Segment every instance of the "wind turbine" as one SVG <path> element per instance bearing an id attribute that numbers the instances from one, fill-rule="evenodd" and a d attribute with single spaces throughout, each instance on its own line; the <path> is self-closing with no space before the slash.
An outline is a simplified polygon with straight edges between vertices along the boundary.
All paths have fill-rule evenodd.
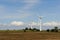
<path id="1" fill-rule="evenodd" d="M 31 29 L 33 29 L 32 26 L 33 26 L 32 23 L 32 21 L 29 25 Z"/>
<path id="2" fill-rule="evenodd" d="M 31 25 L 31 29 L 34 29 L 32 27 L 32 23 Z"/>
<path id="3" fill-rule="evenodd" d="M 33 29 L 33 20 L 31 23 L 31 29 Z"/>
<path id="4" fill-rule="evenodd" d="M 43 16 L 39 16 L 39 20 L 40 22 L 39 23 L 40 29 L 38 30 L 42 31 L 42 20 Z"/>

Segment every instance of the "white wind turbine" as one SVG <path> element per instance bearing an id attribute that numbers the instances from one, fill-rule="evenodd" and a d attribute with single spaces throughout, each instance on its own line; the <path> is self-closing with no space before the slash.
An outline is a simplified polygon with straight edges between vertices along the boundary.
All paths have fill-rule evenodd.
<path id="1" fill-rule="evenodd" d="M 32 27 L 33 25 L 31 23 L 31 29 L 34 29 Z"/>
<path id="2" fill-rule="evenodd" d="M 34 26 L 33 22 L 34 23 L 32 20 L 31 25 L 31 29 L 33 29 L 33 24 Z"/>
<path id="3" fill-rule="evenodd" d="M 42 31 L 42 20 L 43 16 L 39 16 L 39 25 L 40 29 L 38 30 Z"/>
<path id="4" fill-rule="evenodd" d="M 33 28 L 32 21 L 29 25 L 32 30 Z"/>

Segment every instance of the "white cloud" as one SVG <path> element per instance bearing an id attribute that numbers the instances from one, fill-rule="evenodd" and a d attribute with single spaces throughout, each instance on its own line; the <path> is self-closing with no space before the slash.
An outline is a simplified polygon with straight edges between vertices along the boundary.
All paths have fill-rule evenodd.
<path id="1" fill-rule="evenodd" d="M 0 19 L 5 19 L 12 18 L 10 19 L 15 18 L 19 19 L 28 17 L 32 14 L 25 13 L 21 13 L 23 14 L 17 14 L 13 15 L 15 14 L 9 15 L 5 15 L 2 17 L 0 17 Z"/>
<path id="2" fill-rule="evenodd" d="M 36 5 L 38 5 L 36 4 L 40 1 L 38 0 L 23 0 L 22 2 L 26 4 L 21 8 L 17 10 L 15 10 L 19 13 L 23 14 L 25 15 L 21 17 L 25 17 L 26 15 L 26 17 L 31 16 L 34 14 L 31 12 L 29 12 L 29 9 L 31 9 Z"/>
<path id="3" fill-rule="evenodd" d="M 6 24 L 4 24 L 0 23 L 0 27 L 4 27 L 8 25 Z"/>
<path id="4" fill-rule="evenodd" d="M 18 13 L 21 13 L 25 15 L 21 17 L 25 17 L 26 15 L 26 17 L 34 15 L 32 13 L 32 12 L 27 11 L 35 6 L 33 5 L 35 5 L 40 1 L 38 0 L 23 0 L 22 2 L 26 4 L 20 9 L 16 10 Z"/>
<path id="5" fill-rule="evenodd" d="M 60 22 L 56 22 L 52 21 L 53 22 L 49 22 L 43 23 L 43 26 L 54 26 L 52 27 L 56 26 L 60 26 Z"/>
<path id="6" fill-rule="evenodd" d="M 24 25 L 24 23 L 19 21 L 14 21 L 9 24 L 15 26 L 20 26 Z"/>
<path id="7" fill-rule="evenodd" d="M 51 21 L 53 22 L 48 22 L 42 23 L 42 26 L 46 26 L 53 27 L 58 26 L 59 27 L 60 26 L 60 22 Z M 41 24 L 36 22 L 32 22 L 28 25 L 37 26 L 39 26 Z"/>
<path id="8" fill-rule="evenodd" d="M 21 21 L 13 21 L 9 23 L 0 23 L 0 27 L 13 27 L 11 26 L 15 27 L 14 26 L 18 27 L 16 26 L 20 27 L 25 25 L 25 23 Z"/>
<path id="9" fill-rule="evenodd" d="M 15 12 L 12 12 L 10 13 L 8 12 L 8 9 L 7 6 L 3 5 L 3 6 L 0 6 L 0 12 L 3 17 L 0 17 L 0 19 L 7 19 L 7 18 L 25 18 L 32 15 L 31 12 L 28 12 L 28 10 L 27 9 L 31 9 L 33 6 L 36 5 L 36 3 L 38 3 L 38 0 L 4 0 L 6 2 L 7 1 L 7 2 L 15 2 L 18 1 L 18 2 L 21 1 L 22 3 L 27 3 L 21 9 L 18 10 L 15 10 Z M 17 15 L 15 15 L 16 13 Z M 11 15 L 11 14 L 13 14 Z M 9 14 L 8 13 L 9 13 Z M 10 14 L 10 15 L 9 15 Z"/>
<path id="10" fill-rule="evenodd" d="M 32 26 L 30 25 L 34 26 L 38 26 L 38 23 L 34 22 L 32 22 L 28 24 L 28 25 Z"/>
<path id="11" fill-rule="evenodd" d="M 3 28 L 10 27 L 21 27 L 19 28 L 31 27 L 31 25 L 34 29 L 34 27 L 39 28 L 39 24 L 38 26 L 39 23 L 35 22 L 27 23 L 20 21 L 11 21 L 13 22 L 3 24 L 1 23 L 0 22 L 0 27 L 5 27 Z M 43 27 L 47 27 L 51 28 L 57 26 L 59 27 L 60 26 L 60 22 L 51 21 L 53 22 L 49 22 L 43 23 L 42 27 L 43 25 Z"/>
<path id="12" fill-rule="evenodd" d="M 25 0 L 23 1 L 27 4 L 22 8 L 26 10 L 26 9 L 30 9 L 31 8 L 35 5 L 37 5 L 35 4 L 39 2 L 39 0 Z"/>

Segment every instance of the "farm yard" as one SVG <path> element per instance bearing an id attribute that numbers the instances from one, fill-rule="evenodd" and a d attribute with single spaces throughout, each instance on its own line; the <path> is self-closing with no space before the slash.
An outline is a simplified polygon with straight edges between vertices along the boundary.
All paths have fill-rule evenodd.
<path id="1" fill-rule="evenodd" d="M 20 32 L 14 31 L 16 32 L 0 32 L 0 40 L 60 40 L 60 32 Z"/>

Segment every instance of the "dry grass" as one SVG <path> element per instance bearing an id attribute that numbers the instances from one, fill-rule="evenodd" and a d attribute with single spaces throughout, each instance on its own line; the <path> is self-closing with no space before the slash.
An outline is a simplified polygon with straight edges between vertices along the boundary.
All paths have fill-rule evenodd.
<path id="1" fill-rule="evenodd" d="M 60 40 L 60 33 L 58 32 L 59 33 L 53 32 L 0 32 L 0 40 Z"/>

